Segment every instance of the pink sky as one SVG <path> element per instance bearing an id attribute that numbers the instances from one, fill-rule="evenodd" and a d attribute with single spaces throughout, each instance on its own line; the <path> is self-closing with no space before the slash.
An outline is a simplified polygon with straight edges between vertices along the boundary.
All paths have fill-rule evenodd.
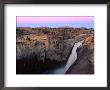
<path id="1" fill-rule="evenodd" d="M 94 17 L 92 16 L 83 16 L 85 17 L 81 16 L 80 17 L 76 16 L 78 17 L 72 16 L 74 17 L 17 17 L 17 23 L 29 23 L 27 22 L 32 23 L 37 23 L 50 22 L 74 22 L 87 21 L 94 21 Z"/>

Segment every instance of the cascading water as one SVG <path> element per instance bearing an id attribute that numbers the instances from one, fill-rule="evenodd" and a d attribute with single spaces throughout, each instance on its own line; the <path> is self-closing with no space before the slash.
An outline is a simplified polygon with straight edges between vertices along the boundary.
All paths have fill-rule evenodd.
<path id="1" fill-rule="evenodd" d="M 77 43 L 76 42 L 72 50 L 72 52 L 66 64 L 65 68 L 65 72 L 69 69 L 72 64 L 76 61 L 77 57 L 77 52 L 76 51 L 78 47 L 82 45 L 83 41 L 81 41 Z"/>
<path id="2" fill-rule="evenodd" d="M 62 74 L 66 73 L 66 72 L 75 61 L 76 61 L 77 57 L 77 52 L 76 51 L 79 46 L 81 46 L 84 41 L 83 39 L 82 41 L 75 43 L 69 58 L 66 64 L 66 65 L 59 67 L 61 68 L 56 69 L 51 72 L 53 74 Z"/>

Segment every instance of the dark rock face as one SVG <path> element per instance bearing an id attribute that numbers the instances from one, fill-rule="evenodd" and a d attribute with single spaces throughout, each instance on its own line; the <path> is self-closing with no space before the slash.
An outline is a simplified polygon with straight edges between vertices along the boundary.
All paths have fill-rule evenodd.
<path id="1" fill-rule="evenodd" d="M 93 47 L 91 50 L 90 47 L 87 45 L 86 45 L 82 46 L 82 47 L 77 49 L 77 53 L 78 57 L 76 61 L 67 72 L 69 74 L 94 74 L 94 65 L 93 60 L 94 62 L 93 58 L 94 54 L 93 56 L 94 52 L 94 51 Z"/>
<path id="2" fill-rule="evenodd" d="M 93 34 L 94 31 L 86 30 L 71 28 L 19 28 L 17 29 L 16 48 L 16 61 L 17 73 L 43 73 L 50 69 L 50 68 L 54 68 L 58 66 L 67 61 L 69 56 L 71 52 L 71 50 L 75 42 L 77 42 L 83 39 L 84 41 L 89 35 Z M 77 50 L 78 54 L 78 61 L 77 59 L 78 64 L 73 68 L 73 66 L 71 70 L 69 70 L 69 73 L 91 73 L 92 71 L 90 72 L 91 67 L 93 67 L 93 64 L 91 64 L 93 58 L 91 59 L 93 52 L 90 52 L 94 49 L 89 49 L 89 47 L 85 45 L 82 46 L 84 47 L 82 47 Z M 81 71 L 83 72 L 80 72 Z"/>
<path id="3" fill-rule="evenodd" d="M 62 40 L 62 43 L 60 43 L 60 45 L 56 45 L 54 44 L 52 45 L 51 43 L 49 48 L 49 50 L 48 49 L 46 54 L 46 58 L 50 59 L 50 60 L 64 61 L 67 60 L 67 58 L 70 51 L 71 51 L 71 49 L 74 43 L 74 39 Z M 59 43 L 59 42 L 58 42 Z M 54 45 L 54 46 L 53 46 Z M 59 47 L 60 46 L 60 47 Z"/>

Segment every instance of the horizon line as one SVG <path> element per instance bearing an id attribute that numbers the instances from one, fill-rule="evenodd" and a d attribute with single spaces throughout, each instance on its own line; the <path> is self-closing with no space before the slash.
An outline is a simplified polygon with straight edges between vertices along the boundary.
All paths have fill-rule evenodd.
<path id="1" fill-rule="evenodd" d="M 88 28 L 86 29 L 91 28 L 95 29 L 93 28 L 95 27 L 75 27 L 67 26 L 55 27 L 49 27 L 43 26 L 45 27 L 41 26 L 43 27 L 15 27 L 18 28 Z"/>

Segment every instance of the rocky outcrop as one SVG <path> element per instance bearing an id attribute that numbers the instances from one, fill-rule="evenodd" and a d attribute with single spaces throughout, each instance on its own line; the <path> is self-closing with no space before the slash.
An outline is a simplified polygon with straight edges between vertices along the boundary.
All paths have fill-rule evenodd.
<path id="1" fill-rule="evenodd" d="M 17 71 L 21 71 L 23 67 L 24 69 L 23 71 L 25 71 L 29 73 L 31 73 L 31 71 L 37 71 L 35 70 L 41 71 L 36 73 L 41 73 L 47 69 L 58 66 L 59 65 L 62 63 L 67 61 L 70 54 L 73 46 L 75 42 L 78 42 L 82 40 L 85 40 L 85 43 L 82 44 L 84 45 L 77 50 L 78 55 L 78 59 L 77 60 L 78 64 L 76 64 L 73 68 L 73 64 L 69 71 L 66 72 L 69 73 L 89 73 L 86 69 L 90 70 L 89 68 L 92 67 L 91 69 L 93 72 L 93 63 L 94 65 L 93 56 L 94 47 L 93 45 L 94 41 L 93 37 L 94 31 L 77 29 L 73 28 L 26 28 L 24 31 L 24 28 L 17 29 L 16 49 Z M 79 72 L 83 70 L 83 67 L 85 71 L 83 72 Z M 22 73 L 24 72 L 20 72 L 18 73 Z M 22 67 L 21 69 L 18 68 Z"/>

